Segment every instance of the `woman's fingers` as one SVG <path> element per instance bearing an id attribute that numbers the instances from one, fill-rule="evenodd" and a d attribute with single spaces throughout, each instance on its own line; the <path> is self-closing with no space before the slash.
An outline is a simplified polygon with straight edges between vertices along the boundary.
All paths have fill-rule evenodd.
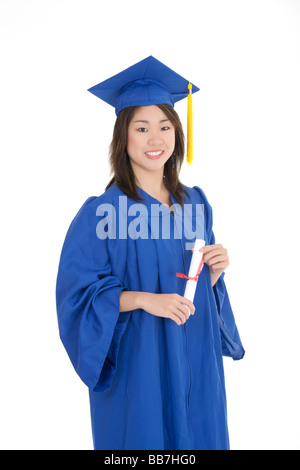
<path id="1" fill-rule="evenodd" d="M 183 306 L 187 309 L 188 313 L 188 317 L 189 316 L 191 315 L 191 311 L 189 307 L 187 305 L 183 304 Z"/>
<path id="2" fill-rule="evenodd" d="M 179 303 L 172 313 L 176 316 L 176 320 L 180 320 L 178 321 L 180 322 L 176 321 L 177 324 L 184 324 L 191 314 L 194 314 L 195 310 L 195 308 L 192 302 L 187 299 L 183 298 L 181 298 Z"/>
<path id="3" fill-rule="evenodd" d="M 209 245 L 204 247 L 200 250 L 203 254 L 203 261 L 210 267 L 214 270 L 224 269 L 224 270 L 228 267 L 229 263 L 228 251 L 220 244 L 215 245 Z"/>
<path id="4" fill-rule="evenodd" d="M 189 317 L 189 312 L 187 308 L 183 306 L 182 307 L 178 307 L 174 313 L 180 318 L 181 322 L 181 324 L 184 324 Z"/>
<path id="5" fill-rule="evenodd" d="M 191 314 L 193 315 L 195 311 L 195 307 L 193 303 L 188 299 L 184 297 L 182 297 L 181 303 L 187 307 L 188 307 L 190 311 L 190 315 Z"/>
<path id="6" fill-rule="evenodd" d="M 223 255 L 217 255 L 219 256 L 215 256 L 208 261 L 207 264 L 210 266 L 212 266 L 218 263 L 221 263 L 226 261 L 226 257 Z"/>
<path id="7" fill-rule="evenodd" d="M 180 326 L 181 324 L 182 326 L 182 323 L 180 317 L 172 313 L 169 318 L 171 319 Z"/>
<path id="8" fill-rule="evenodd" d="M 189 316 L 194 314 L 195 310 L 195 307 L 191 301 L 180 295 L 175 293 L 171 294 L 162 294 L 144 293 L 143 309 L 149 313 L 154 315 L 172 319 L 174 321 L 179 325 L 183 325 L 189 317 Z"/>

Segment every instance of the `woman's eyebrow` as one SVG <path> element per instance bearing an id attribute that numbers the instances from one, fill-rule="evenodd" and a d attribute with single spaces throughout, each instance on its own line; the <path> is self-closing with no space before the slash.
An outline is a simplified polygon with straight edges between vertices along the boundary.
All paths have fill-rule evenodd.
<path id="1" fill-rule="evenodd" d="M 138 123 L 139 122 L 149 124 L 149 121 L 145 120 L 136 120 L 138 121 L 134 121 L 134 123 Z M 169 119 L 163 119 L 165 120 L 161 120 L 160 123 L 161 123 L 169 121 Z"/>

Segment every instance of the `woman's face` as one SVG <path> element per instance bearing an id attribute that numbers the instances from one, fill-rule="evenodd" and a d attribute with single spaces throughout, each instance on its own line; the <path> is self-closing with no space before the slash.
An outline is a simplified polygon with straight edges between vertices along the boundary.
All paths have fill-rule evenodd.
<path id="1" fill-rule="evenodd" d="M 175 129 L 171 122 L 162 110 L 156 106 L 146 106 L 137 108 L 128 126 L 128 139 L 127 150 L 131 163 L 133 171 L 138 167 L 150 171 L 155 171 L 163 168 L 165 163 L 169 159 L 173 152 L 175 147 Z"/>

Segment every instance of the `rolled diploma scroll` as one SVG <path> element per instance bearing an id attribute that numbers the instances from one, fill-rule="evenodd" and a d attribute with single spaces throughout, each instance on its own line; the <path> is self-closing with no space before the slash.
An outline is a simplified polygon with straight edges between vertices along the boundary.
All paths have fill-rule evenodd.
<path id="1" fill-rule="evenodd" d="M 194 244 L 193 253 L 191 261 L 189 270 L 188 277 L 196 278 L 199 267 L 202 260 L 203 254 L 199 250 L 205 246 L 205 241 L 201 239 L 196 239 Z M 186 285 L 184 295 L 184 297 L 188 299 L 193 302 L 197 285 L 198 279 L 188 279 Z M 185 305 L 188 309 L 190 311 L 188 307 Z"/>

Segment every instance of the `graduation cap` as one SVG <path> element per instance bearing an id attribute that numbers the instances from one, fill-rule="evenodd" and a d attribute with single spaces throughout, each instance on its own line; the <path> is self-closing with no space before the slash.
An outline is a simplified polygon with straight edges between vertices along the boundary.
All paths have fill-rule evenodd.
<path id="1" fill-rule="evenodd" d="M 152 56 L 150 56 L 145 59 L 137 63 L 118 74 L 90 88 L 88 91 L 92 93 L 115 108 L 116 116 L 123 109 L 133 106 L 146 106 L 162 104 L 168 104 L 173 107 L 176 102 L 187 97 L 188 101 L 187 138 L 187 159 L 188 163 L 192 162 L 193 155 L 192 110 L 192 94 L 200 90 L 194 85 L 177 73 Z"/>

